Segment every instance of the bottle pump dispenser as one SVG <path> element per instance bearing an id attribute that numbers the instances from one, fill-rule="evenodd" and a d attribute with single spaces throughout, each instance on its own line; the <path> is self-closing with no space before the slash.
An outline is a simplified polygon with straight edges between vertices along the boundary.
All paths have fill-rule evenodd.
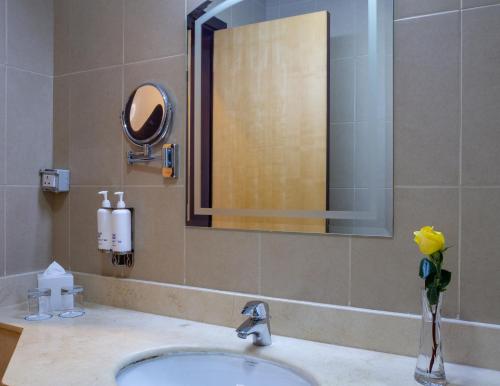
<path id="1" fill-rule="evenodd" d="M 112 215 L 111 204 L 107 197 L 108 193 L 107 191 L 101 191 L 97 193 L 103 196 L 103 200 L 100 207 L 97 211 L 97 229 L 98 245 L 98 249 L 102 251 L 110 251 L 112 248 Z"/>
<path id="2" fill-rule="evenodd" d="M 113 253 L 124 254 L 132 252 L 132 239 L 131 216 L 131 211 L 127 209 L 123 198 L 124 192 L 117 192 L 113 194 L 120 196 L 116 208 L 112 212 L 112 247 Z"/>

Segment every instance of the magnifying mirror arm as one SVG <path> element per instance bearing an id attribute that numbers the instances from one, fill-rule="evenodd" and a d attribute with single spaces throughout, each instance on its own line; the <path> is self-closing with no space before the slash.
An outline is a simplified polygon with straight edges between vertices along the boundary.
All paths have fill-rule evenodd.
<path id="1" fill-rule="evenodd" d="M 159 154 L 152 154 L 152 145 L 148 144 L 144 144 L 143 147 L 143 151 L 141 152 L 137 152 L 129 151 L 127 154 L 127 160 L 128 164 L 145 163 L 146 163 L 159 159 L 163 155 Z"/>

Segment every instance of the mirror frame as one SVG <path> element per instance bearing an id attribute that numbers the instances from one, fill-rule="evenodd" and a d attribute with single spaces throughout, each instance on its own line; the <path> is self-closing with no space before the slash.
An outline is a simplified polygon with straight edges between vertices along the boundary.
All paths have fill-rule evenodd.
<path id="1" fill-rule="evenodd" d="M 122 130 L 130 142 L 135 145 L 141 147 L 148 145 L 152 146 L 163 140 L 164 138 L 168 137 L 171 131 L 171 127 L 173 112 L 173 105 L 170 101 L 168 94 L 165 88 L 159 84 L 154 82 L 146 82 L 141 84 L 132 91 L 129 96 L 121 114 Z M 145 86 L 152 86 L 161 94 L 165 107 L 161 122 L 155 134 L 144 140 L 137 140 L 130 134 L 131 128 L 127 125 L 126 114 L 127 107 L 130 101 L 131 96 L 136 94 L 137 90 Z"/>

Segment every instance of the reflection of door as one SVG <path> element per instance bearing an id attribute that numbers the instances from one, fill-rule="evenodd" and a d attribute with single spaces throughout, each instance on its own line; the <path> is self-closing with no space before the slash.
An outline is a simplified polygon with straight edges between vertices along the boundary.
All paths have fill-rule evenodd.
<path id="1" fill-rule="evenodd" d="M 214 41 L 213 84 L 213 125 L 212 208 L 295 210 L 316 210 L 323 211 L 327 209 L 328 80 L 328 12 L 317 12 L 309 14 L 216 31 Z M 325 232 L 326 224 L 324 219 L 260 217 L 212 216 L 212 226 L 218 228 L 234 228 L 310 232 Z"/>

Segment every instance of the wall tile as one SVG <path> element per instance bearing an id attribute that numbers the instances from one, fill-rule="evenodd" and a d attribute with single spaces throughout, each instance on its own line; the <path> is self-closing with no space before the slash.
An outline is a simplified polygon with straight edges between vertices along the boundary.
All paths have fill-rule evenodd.
<path id="1" fill-rule="evenodd" d="M 356 122 L 365 121 L 371 121 L 376 119 L 389 121 L 393 119 L 393 57 L 390 55 L 392 51 L 378 56 L 372 63 L 368 55 L 356 58 L 356 78 L 355 82 L 356 88 L 356 111 Z M 376 71 L 374 75 L 376 78 L 372 83 L 370 67 L 376 66 Z M 378 97 L 374 103 L 373 93 L 376 92 Z"/>
<path id="2" fill-rule="evenodd" d="M 70 77 L 55 77 L 53 80 L 53 166 L 57 168 L 69 168 L 69 142 L 70 120 Z"/>
<path id="3" fill-rule="evenodd" d="M 7 40 L 7 50 L 8 54 L 7 61 L 9 65 L 16 67 L 49 75 L 53 75 L 53 14 L 53 0 L 16 0 L 8 2 L 7 11 L 7 27 L 8 31 Z"/>
<path id="4" fill-rule="evenodd" d="M 462 7 L 463 9 L 477 7 L 491 5 L 500 4 L 500 0 L 462 0 Z"/>
<path id="5" fill-rule="evenodd" d="M 108 253 L 102 253 L 97 250 L 97 210 L 99 207 L 102 199 L 96 192 L 103 190 L 113 191 L 113 188 L 104 186 L 96 187 L 72 187 L 69 205 L 70 215 L 70 229 L 71 231 L 69 240 L 71 261 L 71 269 L 75 271 L 89 273 L 108 275 L 117 275 L 121 273 L 121 269 L 113 267 L 111 263 L 111 255 Z"/>
<path id="6" fill-rule="evenodd" d="M 500 309 L 497 305 L 500 298 L 500 252 L 497 241 L 500 230 L 498 220 L 500 216 L 500 188 L 467 188 L 462 191 L 462 216 L 461 283 L 461 315 L 462 319 L 494 323 L 500 323 Z"/>
<path id="7" fill-rule="evenodd" d="M 70 162 L 73 184 L 116 185 L 121 182 L 121 167 L 124 156 L 122 152 L 122 133 L 119 115 L 121 110 L 122 90 L 122 68 L 112 68 L 81 73 L 71 76 L 70 103 Z"/>
<path id="8" fill-rule="evenodd" d="M 315 0 L 299 0 L 297 1 L 285 1 L 281 2 L 280 7 L 280 17 L 287 17 L 304 14 L 305 13 L 314 11 Z"/>
<path id="9" fill-rule="evenodd" d="M 458 12 L 397 22 L 395 29 L 395 101 L 394 112 L 395 128 L 394 132 L 395 154 L 395 185 L 458 185 L 459 151 L 459 68 L 460 18 Z"/>
<path id="10" fill-rule="evenodd" d="M 187 0 L 187 7 L 186 5 L 187 14 L 188 14 L 193 11 L 193 10 L 204 2 L 204 0 Z"/>
<path id="11" fill-rule="evenodd" d="M 420 313 L 420 289 L 423 284 L 418 275 L 418 265 L 422 257 L 413 241 L 413 231 L 425 225 L 432 225 L 445 233 L 448 245 L 455 246 L 446 253 L 445 267 L 453 273 L 452 282 L 446 293 L 444 312 L 447 316 L 455 317 L 457 313 L 458 281 L 458 188 L 414 189 L 400 189 L 395 189 L 395 226 L 393 239 L 373 239 L 362 237 L 352 239 L 351 271 L 352 276 L 351 287 L 351 301 L 353 306 L 390 311 Z"/>
<path id="12" fill-rule="evenodd" d="M 467 10 L 463 12 L 463 174 L 462 183 L 466 185 L 496 185 L 500 184 L 500 172 L 498 166 L 500 162 L 500 153 L 497 146 L 500 141 L 500 132 L 498 128 L 500 120 L 500 111 L 498 107 L 498 100 L 500 100 L 500 68 L 499 64 L 500 50 L 500 5 L 491 7 Z"/>
<path id="13" fill-rule="evenodd" d="M 6 181 L 5 170 L 6 156 L 7 146 L 5 142 L 5 138 L 6 133 L 5 128 L 5 120 L 6 116 L 5 114 L 6 82 L 6 68 L 4 65 L 0 65 L 0 138 L 4 139 L 0 143 L 0 150 L 4 156 L 0 156 L 0 184 L 4 185 Z"/>
<path id="14" fill-rule="evenodd" d="M 350 123 L 348 124 L 336 124 L 330 125 L 330 150 L 329 171 L 330 179 L 329 177 L 330 188 L 350 188 L 354 187 L 354 125 Z"/>
<path id="15" fill-rule="evenodd" d="M 54 30 L 53 34 L 54 38 L 54 75 L 59 75 L 67 73 L 71 71 L 71 19 L 71 1 L 67 0 L 53 0 L 54 4 Z"/>
<path id="16" fill-rule="evenodd" d="M 52 251 L 51 232 L 52 222 L 49 201 L 47 196 L 51 193 L 42 193 L 38 187 L 23 187 L 19 188 L 7 187 L 5 203 L 6 219 L 6 269 L 7 275 L 40 270 L 46 267 L 50 261 Z"/>
<path id="17" fill-rule="evenodd" d="M 0 277 L 5 275 L 5 267 L 6 269 L 5 260 L 5 229 L 4 225 L 5 213 L 5 190 L 3 186 L 0 189 Z"/>
<path id="18" fill-rule="evenodd" d="M 263 233 L 262 238 L 262 294 L 268 296 L 334 304 L 346 305 L 348 301 L 349 271 L 349 239 L 345 237 Z"/>
<path id="19" fill-rule="evenodd" d="M 258 277 L 259 273 L 258 264 L 258 242 L 259 234 L 254 232 L 231 231 L 191 228 L 186 228 L 186 284 L 194 286 L 212 288 L 224 290 L 254 293 L 258 293 Z"/>
<path id="20" fill-rule="evenodd" d="M 7 60 L 6 55 L 6 4 L 6 0 L 0 0 L 0 64 L 5 64 Z"/>
<path id="21" fill-rule="evenodd" d="M 17 185 L 39 185 L 39 168 L 52 167 L 52 78 L 12 68 L 7 68 L 7 127 L 6 132 L 7 144 L 16 144 L 12 146 L 6 146 L 7 168 L 16 171 L 6 176 L 6 184 Z"/>
<path id="22" fill-rule="evenodd" d="M 174 119 L 172 123 L 171 132 L 166 142 L 181 144 L 181 149 L 183 149 L 184 139 L 186 108 L 186 95 L 185 56 L 177 56 L 169 58 L 142 63 L 139 63 L 125 66 L 125 91 L 124 93 L 126 100 L 131 92 L 142 83 L 150 81 L 156 82 L 164 86 L 168 91 L 174 105 Z M 181 174 L 179 178 L 174 180 L 162 178 L 160 164 L 140 165 L 127 165 L 125 157 L 123 158 L 124 176 L 124 185 L 182 185 L 184 181 L 184 174 L 182 166 L 184 162 L 184 157 L 181 153 Z M 132 150 L 136 151 L 139 149 L 124 138 L 125 151 Z M 158 152 L 161 145 L 157 145 Z"/>
<path id="23" fill-rule="evenodd" d="M 356 123 L 354 127 L 355 133 L 354 167 L 355 185 L 358 188 L 391 188 L 393 185 L 393 132 L 392 122 L 382 120 L 378 121 L 368 121 Z"/>
<path id="24" fill-rule="evenodd" d="M 336 85 L 334 87 L 330 87 L 330 121 L 334 123 L 345 123 L 354 121 L 355 103 L 355 60 L 351 58 L 335 60 L 333 64 L 332 85 Z"/>
<path id="25" fill-rule="evenodd" d="M 354 56 L 355 52 L 355 1 L 331 0 L 318 0 L 316 6 L 316 10 L 327 10 L 330 15 L 330 58 L 333 59 L 349 57 Z"/>
<path id="26" fill-rule="evenodd" d="M 411 0 L 395 0 L 395 19 L 399 19 L 409 17 L 426 14 L 430 14 L 440 12 L 456 10 L 460 8 L 460 0 L 417 0 L 419 1 Z"/>
<path id="27" fill-rule="evenodd" d="M 70 55 L 71 71 L 77 71 L 119 64 L 123 63 L 123 0 L 93 0 L 92 2 L 76 0 L 71 0 L 71 6 L 70 12 L 71 16 L 70 31 L 71 51 Z"/>
<path id="28" fill-rule="evenodd" d="M 350 211 L 354 210 L 355 189 L 351 188 L 334 188 L 329 190 L 329 210 L 338 211 Z M 329 220 L 329 231 L 333 233 L 352 234 L 353 232 L 353 227 L 354 223 L 353 220 L 331 219 L 333 220 Z"/>
<path id="29" fill-rule="evenodd" d="M 186 34 L 185 23 L 185 1 L 147 0 L 140 1 L 132 0 L 124 0 L 125 12 L 125 19 L 124 23 L 125 33 L 125 61 L 130 62 L 181 54 L 185 53 L 185 38 Z"/>
<path id="30" fill-rule="evenodd" d="M 183 188 L 167 189 L 163 187 L 126 187 L 125 192 L 125 199 L 128 205 L 135 208 L 135 265 L 131 272 L 130 277 L 140 279 L 163 282 L 183 284 L 184 278 L 184 204 L 185 200 Z"/>
<path id="31" fill-rule="evenodd" d="M 69 194 L 65 193 L 58 194 L 48 194 L 48 201 L 51 209 L 52 223 L 51 235 L 52 237 L 52 257 L 66 269 L 71 269 L 70 253 L 69 248 L 70 227 L 69 220 Z"/>

